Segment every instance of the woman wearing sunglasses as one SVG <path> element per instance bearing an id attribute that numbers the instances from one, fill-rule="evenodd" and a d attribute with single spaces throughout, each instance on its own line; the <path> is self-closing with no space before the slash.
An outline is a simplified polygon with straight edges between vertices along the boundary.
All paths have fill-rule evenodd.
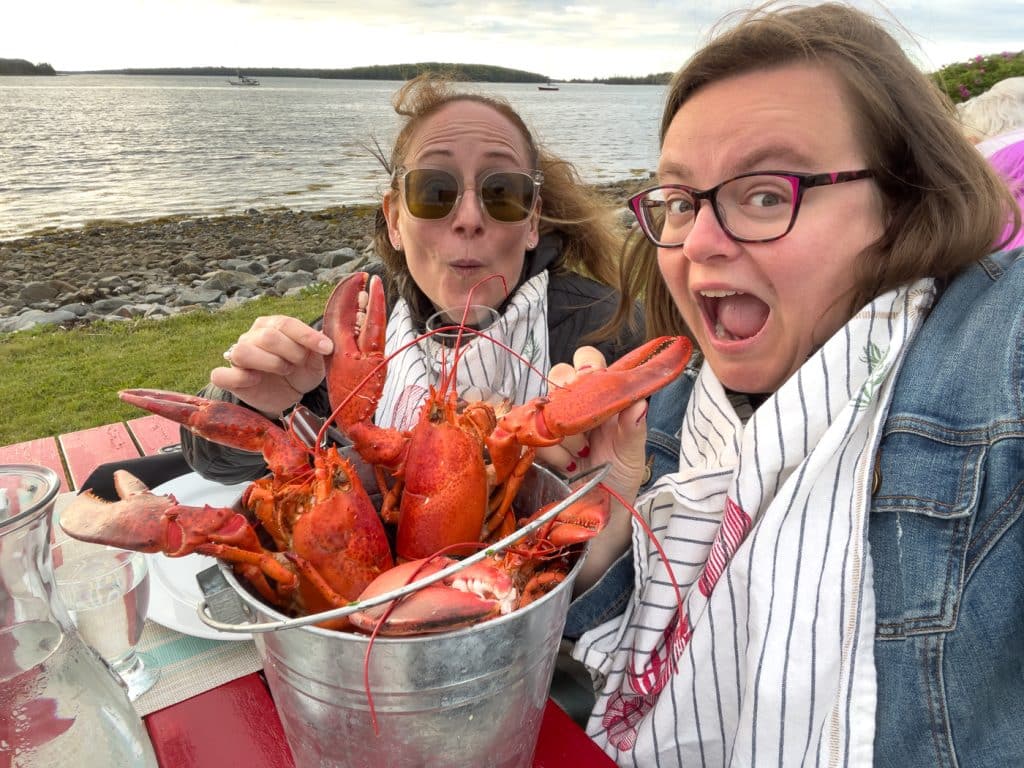
<path id="1" fill-rule="evenodd" d="M 499 311 L 498 329 L 505 341 L 533 366 L 516 365 L 510 387 L 512 402 L 523 402 L 546 391 L 544 373 L 554 364 L 571 362 L 575 348 L 593 342 L 608 359 L 615 359 L 641 342 L 638 311 L 633 326 L 613 335 L 603 331 L 615 314 L 619 301 L 616 265 L 622 239 L 613 210 L 581 181 L 573 166 L 539 147 L 519 114 L 503 99 L 455 89 L 451 82 L 427 75 L 408 82 L 396 95 L 393 106 L 404 121 L 389 155 L 378 156 L 391 178 L 377 215 L 374 245 L 382 263 L 368 270 L 384 278 L 389 310 L 386 353 L 391 353 L 424 332 L 426 320 L 434 313 L 472 303 L 489 305 Z M 333 347 L 326 335 L 294 317 L 260 317 L 226 354 L 230 366 L 213 369 L 205 396 L 237 401 L 274 417 L 300 402 L 322 417 L 330 413 L 323 381 L 323 355 Z M 426 345 L 414 345 L 391 361 L 376 418 L 378 425 L 408 427 L 426 393 L 428 354 Z M 182 446 L 189 464 L 205 478 L 237 483 L 265 472 L 261 456 L 233 450 L 185 433 Z M 576 457 L 568 457 L 559 469 L 574 472 Z"/>
<path id="2" fill-rule="evenodd" d="M 1024 317 L 1024 249 L 1002 251 L 1004 223 L 1016 208 L 1006 188 L 962 134 L 951 105 L 878 22 L 849 6 L 827 4 L 751 11 L 692 58 L 671 81 L 662 123 L 658 184 L 631 199 L 640 235 L 622 263 L 627 294 L 644 295 L 648 333 L 691 333 L 704 355 L 700 369 L 589 434 L 589 463 L 613 462 L 614 483 L 627 500 L 634 497 L 646 460 L 644 445 L 675 443 L 672 468 L 635 502 L 645 527 L 619 508 L 592 548 L 576 588 L 590 590 L 571 607 L 569 632 L 582 633 L 572 654 L 589 667 L 598 686 L 587 732 L 622 766 L 766 765 L 997 766 L 1024 764 Z M 576 352 L 576 368 L 601 366 L 600 354 L 584 348 Z M 620 616 L 596 623 L 608 606 L 626 605 Z M 551 378 L 567 383 L 577 372 L 562 365 Z"/>

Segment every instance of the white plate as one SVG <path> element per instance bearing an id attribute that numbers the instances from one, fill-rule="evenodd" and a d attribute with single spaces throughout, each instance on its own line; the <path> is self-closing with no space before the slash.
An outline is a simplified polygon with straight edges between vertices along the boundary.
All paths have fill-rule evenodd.
<path id="1" fill-rule="evenodd" d="M 215 558 L 195 554 L 173 559 L 160 554 L 148 554 L 147 558 L 150 569 L 150 602 L 148 618 L 165 627 L 196 637 L 221 640 L 249 640 L 251 634 L 221 632 L 205 625 L 197 616 L 197 606 L 204 598 L 195 578 L 196 574 L 217 563 Z M 195 473 L 188 473 L 158 486 L 151 491 L 159 496 L 173 493 L 179 504 L 191 506 L 231 506 L 249 483 L 224 485 L 206 480 Z"/>

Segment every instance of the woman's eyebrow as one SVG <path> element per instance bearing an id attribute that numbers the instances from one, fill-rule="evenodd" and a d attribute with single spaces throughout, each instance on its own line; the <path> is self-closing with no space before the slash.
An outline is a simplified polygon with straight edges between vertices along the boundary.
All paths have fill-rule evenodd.
<path id="1" fill-rule="evenodd" d="M 810 156 L 790 144 L 772 144 L 756 148 L 748 154 L 741 156 L 733 168 L 736 173 L 758 170 L 790 170 L 785 165 L 793 164 L 799 169 L 808 169 L 815 165 Z M 770 168 L 765 167 L 766 163 L 773 166 Z"/>
<path id="2" fill-rule="evenodd" d="M 728 163 L 725 178 L 752 171 L 763 170 L 798 170 L 811 169 L 817 166 L 808 154 L 788 143 L 773 143 L 752 149 L 749 153 L 739 155 L 736 159 Z M 665 159 L 660 164 L 657 171 L 658 178 L 666 178 L 692 180 L 694 176 L 692 169 L 685 163 L 671 159 Z"/>

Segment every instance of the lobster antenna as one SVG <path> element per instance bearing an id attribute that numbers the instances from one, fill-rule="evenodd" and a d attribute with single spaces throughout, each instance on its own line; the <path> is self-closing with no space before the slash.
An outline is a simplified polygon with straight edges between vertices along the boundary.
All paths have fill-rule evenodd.
<path id="1" fill-rule="evenodd" d="M 678 625 L 681 629 L 685 625 L 686 618 L 684 601 L 681 590 L 676 579 L 669 559 L 660 542 L 640 513 L 619 494 L 603 483 L 599 483 L 599 487 L 608 493 L 627 509 L 633 518 L 637 521 L 655 547 L 666 570 L 668 577 L 676 595 L 678 610 Z M 677 661 L 675 652 L 669 652 L 668 657 L 674 675 L 677 670 Z"/>
<path id="2" fill-rule="evenodd" d="M 462 338 L 464 329 L 472 331 L 475 329 L 468 328 L 466 323 L 469 312 L 469 308 L 474 302 L 474 294 L 482 285 L 491 280 L 500 280 L 505 298 L 509 295 L 508 286 L 504 276 L 499 274 L 492 274 L 479 280 L 470 288 L 457 333 L 454 349 L 454 355 L 450 373 L 446 373 L 445 365 L 446 355 L 442 355 L 442 369 L 441 378 L 443 390 L 447 390 L 454 385 L 458 363 L 464 351 L 462 347 Z"/>

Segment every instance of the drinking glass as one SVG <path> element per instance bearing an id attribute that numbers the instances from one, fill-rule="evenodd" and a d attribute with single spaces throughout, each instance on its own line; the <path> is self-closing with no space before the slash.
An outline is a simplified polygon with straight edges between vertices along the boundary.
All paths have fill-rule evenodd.
<path id="1" fill-rule="evenodd" d="M 142 553 L 85 543 L 72 539 L 66 539 L 52 546 L 55 579 L 59 595 L 84 640 L 102 657 L 125 684 L 129 699 L 133 701 L 151 688 L 159 678 L 159 668 L 147 664 L 143 655 L 136 651 L 148 610 L 150 585 L 147 561 Z"/>
<path id="2" fill-rule="evenodd" d="M 461 406 L 474 400 L 490 403 L 499 417 L 510 407 L 513 390 L 511 376 L 510 354 L 501 344 L 506 342 L 499 321 L 500 315 L 494 308 L 483 305 L 468 305 L 440 311 L 428 318 L 425 328 L 429 332 L 447 326 L 465 325 L 486 333 L 486 338 L 471 332 L 463 332 L 460 340 L 458 329 L 438 332 L 426 340 L 430 372 L 430 384 L 439 386 L 455 371 L 454 387 Z"/>

